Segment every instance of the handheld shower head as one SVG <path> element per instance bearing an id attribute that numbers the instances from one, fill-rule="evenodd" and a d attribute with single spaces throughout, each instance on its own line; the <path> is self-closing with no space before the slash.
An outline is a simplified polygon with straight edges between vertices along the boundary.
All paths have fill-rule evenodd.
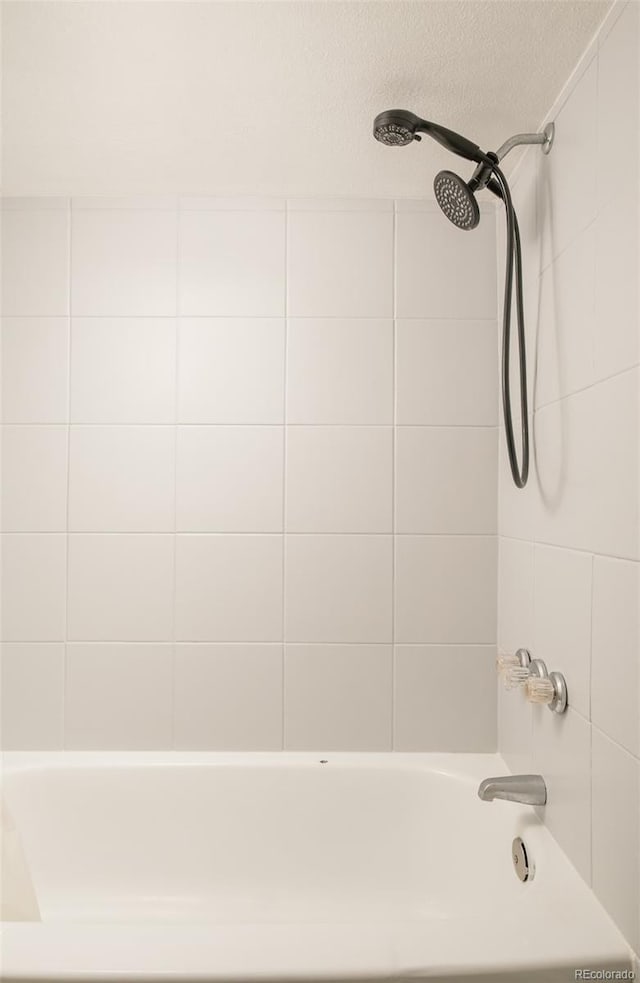
<path id="1" fill-rule="evenodd" d="M 405 146 L 416 140 L 421 140 L 420 133 L 426 133 L 450 151 L 466 159 L 479 163 L 486 163 L 486 157 L 477 145 L 451 130 L 421 118 L 406 110 L 395 109 L 380 113 L 374 120 L 374 138 L 388 146 Z"/>
<path id="2" fill-rule="evenodd" d="M 416 132 L 419 124 L 423 122 L 420 118 L 408 111 L 400 110 L 391 110 L 379 114 L 374 121 L 374 137 L 380 142 L 388 146 L 406 146 L 415 139 L 419 141 L 421 137 Z"/>
<path id="3" fill-rule="evenodd" d="M 476 228 L 480 219 L 480 213 L 478 203 L 472 190 L 466 182 L 453 172 L 446 170 L 438 173 L 434 180 L 434 191 L 436 199 L 445 216 L 455 225 L 462 230 L 469 231 Z"/>

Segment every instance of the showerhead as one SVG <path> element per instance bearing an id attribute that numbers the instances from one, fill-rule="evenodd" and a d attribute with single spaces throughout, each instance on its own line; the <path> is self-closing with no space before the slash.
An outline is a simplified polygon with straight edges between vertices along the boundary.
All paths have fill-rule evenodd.
<path id="1" fill-rule="evenodd" d="M 479 163 L 486 162 L 486 157 L 477 145 L 458 134 L 439 125 L 423 119 L 406 110 L 395 109 L 381 113 L 375 118 L 373 132 L 376 139 L 387 146 L 405 146 L 416 140 L 421 140 L 420 133 L 426 133 L 448 150 L 466 159 Z"/>
<path id="2" fill-rule="evenodd" d="M 478 203 L 472 190 L 464 180 L 451 171 L 440 171 L 434 179 L 434 190 L 436 199 L 445 216 L 455 225 L 462 230 L 469 231 L 476 228 L 480 219 L 480 213 Z"/>
<path id="3" fill-rule="evenodd" d="M 412 113 L 402 110 L 391 110 L 379 114 L 374 121 L 374 135 L 377 140 L 387 146 L 406 146 L 414 140 L 422 139 L 416 132 L 419 124 L 424 122 Z"/>

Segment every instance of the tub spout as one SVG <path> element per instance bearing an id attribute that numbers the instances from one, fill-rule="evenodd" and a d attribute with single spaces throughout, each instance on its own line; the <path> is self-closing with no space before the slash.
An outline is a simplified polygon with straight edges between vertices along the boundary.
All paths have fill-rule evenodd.
<path id="1" fill-rule="evenodd" d="M 514 776 L 491 777 L 482 781 L 478 789 L 478 797 L 484 801 L 492 801 L 496 798 L 530 805 L 545 805 L 547 798 L 546 785 L 541 775 L 516 775 Z"/>

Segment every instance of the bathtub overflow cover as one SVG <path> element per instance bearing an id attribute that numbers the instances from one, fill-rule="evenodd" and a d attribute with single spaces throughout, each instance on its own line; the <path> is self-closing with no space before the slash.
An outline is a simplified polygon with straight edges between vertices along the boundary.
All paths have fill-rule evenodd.
<path id="1" fill-rule="evenodd" d="M 534 869 L 530 861 L 526 847 L 523 841 L 520 837 L 516 837 L 513 841 L 512 846 L 512 860 L 516 874 L 521 882 L 527 882 L 533 878 Z"/>

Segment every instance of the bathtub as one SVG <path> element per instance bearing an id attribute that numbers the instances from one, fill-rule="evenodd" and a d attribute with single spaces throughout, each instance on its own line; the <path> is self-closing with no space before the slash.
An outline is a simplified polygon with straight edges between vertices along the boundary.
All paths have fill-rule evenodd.
<path id="1" fill-rule="evenodd" d="M 436 754 L 8 753 L 3 756 L 3 797 L 21 837 L 42 920 L 2 923 L 2 979 L 6 981 L 147 981 L 438 980 L 569 981 L 575 968 L 629 970 L 629 952 L 618 931 L 530 808 L 506 802 L 480 803 L 475 790 L 482 777 L 506 772 L 500 758 L 493 755 Z M 521 884 L 513 870 L 510 845 L 517 834 L 524 838 L 536 868 L 534 880 Z"/>

